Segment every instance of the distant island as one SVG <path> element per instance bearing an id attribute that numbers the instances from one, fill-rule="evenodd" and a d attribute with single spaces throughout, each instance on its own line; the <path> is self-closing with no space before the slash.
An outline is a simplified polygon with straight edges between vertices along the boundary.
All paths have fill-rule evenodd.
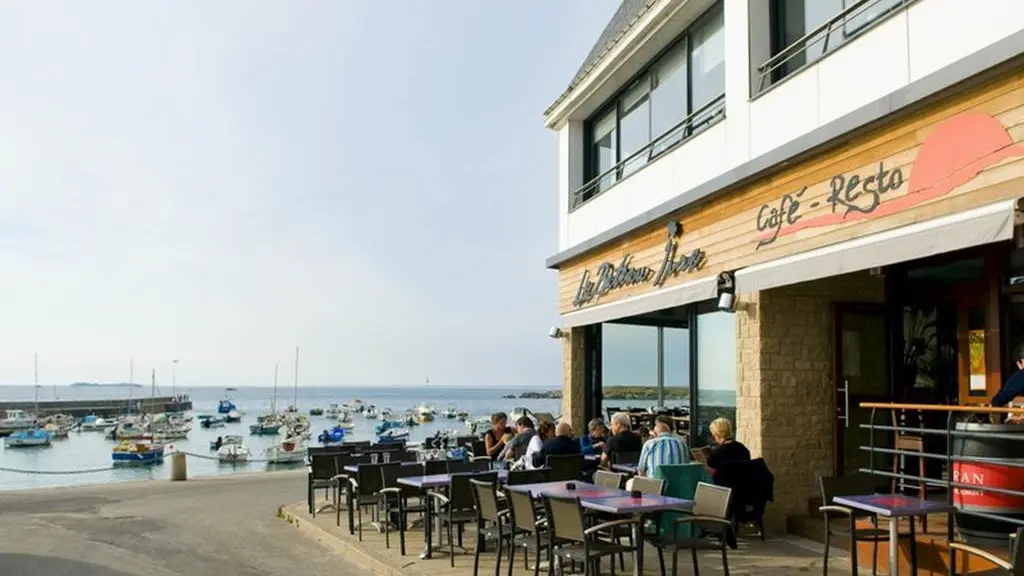
<path id="1" fill-rule="evenodd" d="M 605 400 L 658 400 L 658 387 L 632 386 L 609 386 L 602 389 L 602 395 Z M 524 392 L 519 395 L 519 399 L 562 399 L 562 390 L 552 390 L 550 391 L 532 391 Z M 675 388 L 665 387 L 664 392 L 664 400 L 683 400 L 689 397 L 689 388 Z"/>
<path id="2" fill-rule="evenodd" d="M 70 384 L 70 387 L 80 388 L 85 387 L 98 387 L 121 388 L 142 388 L 142 384 L 132 383 L 99 383 L 79 382 Z"/>

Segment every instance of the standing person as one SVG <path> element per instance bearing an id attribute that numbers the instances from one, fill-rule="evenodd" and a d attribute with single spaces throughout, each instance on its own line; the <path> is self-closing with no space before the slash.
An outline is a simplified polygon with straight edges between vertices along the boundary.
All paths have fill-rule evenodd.
<path id="1" fill-rule="evenodd" d="M 661 465 L 684 464 L 689 461 L 689 454 L 685 443 L 676 435 L 672 432 L 674 425 L 672 420 L 668 416 L 660 415 L 655 420 L 654 431 L 655 437 L 644 444 L 637 467 L 638 476 L 654 476 Z"/>
<path id="2" fill-rule="evenodd" d="M 643 439 L 631 431 L 631 421 L 629 415 L 624 412 L 618 412 L 611 417 L 611 431 L 612 435 L 608 440 L 600 462 L 607 466 L 613 463 L 613 459 L 616 454 L 641 452 L 643 445 Z"/>
<path id="3" fill-rule="evenodd" d="M 748 449 L 741 443 L 735 440 L 733 436 L 733 430 L 731 422 L 725 418 L 717 418 L 709 424 L 709 430 L 715 445 L 705 463 L 709 473 L 714 476 L 721 467 L 728 462 L 741 461 L 751 461 L 751 455 Z"/>
<path id="4" fill-rule="evenodd" d="M 518 460 L 524 455 L 531 441 L 536 434 L 532 419 L 525 415 L 516 420 L 517 432 L 513 439 L 505 445 L 499 456 L 498 460 Z"/>
<path id="5" fill-rule="evenodd" d="M 580 439 L 581 447 L 581 451 L 584 455 L 593 454 L 599 454 L 603 452 L 605 448 L 605 442 L 608 435 L 608 430 L 602 418 L 594 418 L 588 424 L 588 434 L 586 434 Z"/>
<path id="6" fill-rule="evenodd" d="M 505 446 L 505 437 L 510 431 L 507 427 L 508 416 L 503 412 L 493 413 L 490 419 L 492 428 L 485 433 L 484 440 L 486 455 L 495 461 Z"/>
<path id="7" fill-rule="evenodd" d="M 538 425 L 536 433 L 530 440 L 524 455 L 516 464 L 516 468 L 535 469 L 535 457 L 539 455 L 543 448 L 544 444 L 554 438 L 555 426 L 553 422 L 545 420 Z"/>

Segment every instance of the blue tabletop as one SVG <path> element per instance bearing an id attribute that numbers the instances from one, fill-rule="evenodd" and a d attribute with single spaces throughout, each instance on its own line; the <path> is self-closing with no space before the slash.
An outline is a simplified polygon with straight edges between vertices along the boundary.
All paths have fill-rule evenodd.
<path id="1" fill-rule="evenodd" d="M 901 495 L 875 494 L 869 495 L 837 496 L 833 498 L 833 504 L 845 506 L 889 517 L 901 517 L 948 513 L 954 510 L 953 506 L 946 503 L 913 498 Z"/>
<path id="2" fill-rule="evenodd" d="M 692 500 L 656 495 L 643 495 L 636 498 L 628 495 L 592 499 L 588 499 L 582 502 L 584 507 L 598 511 L 618 515 L 632 515 L 671 510 L 690 510 L 693 504 Z"/>

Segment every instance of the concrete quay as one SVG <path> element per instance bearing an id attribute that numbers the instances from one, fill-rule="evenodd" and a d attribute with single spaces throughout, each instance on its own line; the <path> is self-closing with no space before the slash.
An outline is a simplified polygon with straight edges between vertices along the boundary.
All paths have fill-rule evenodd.
<path id="1" fill-rule="evenodd" d="M 424 546 L 422 526 L 418 524 L 406 534 L 406 555 L 400 555 L 398 535 L 392 532 L 390 549 L 385 546 L 385 535 L 370 527 L 368 514 L 364 513 L 363 540 L 347 533 L 347 512 L 343 507 L 340 527 L 336 525 L 336 514 L 332 511 L 325 511 L 312 518 L 308 513 L 305 502 L 298 502 L 281 508 L 281 516 L 297 531 L 334 549 L 365 570 L 388 576 L 467 576 L 472 574 L 475 537 L 472 533 L 472 526 L 468 526 L 463 541 L 464 551 L 456 547 L 455 568 L 451 567 L 446 545 L 438 549 L 435 536 L 433 559 L 425 560 L 418 558 Z M 731 576 L 802 576 L 820 574 L 822 569 L 822 545 L 793 535 L 760 541 L 757 537 L 741 538 L 738 550 L 730 550 L 728 555 Z M 829 574 L 835 576 L 849 575 L 849 557 L 846 552 L 833 547 L 830 553 Z M 700 575 L 723 575 L 720 554 L 701 552 L 700 557 Z M 479 571 L 480 576 L 495 574 L 495 556 L 492 544 L 481 556 Z M 649 546 L 645 552 L 643 576 L 660 576 L 656 553 Z M 528 569 L 519 550 L 511 576 L 533 576 L 533 557 Z M 680 552 L 677 574 L 684 576 L 693 575 L 689 552 Z M 616 574 L 633 574 L 628 555 L 624 572 L 616 564 Z M 321 489 L 318 493 L 317 507 L 328 504 Z M 507 552 L 501 565 L 501 575 L 507 574 Z M 666 556 L 666 570 L 671 574 L 671 554 Z M 611 574 L 606 560 L 602 566 L 602 574 Z M 543 567 L 540 574 L 547 574 Z"/>
<path id="2" fill-rule="evenodd" d="M 168 412 L 184 412 L 192 409 L 192 403 L 188 396 L 168 396 L 166 397 L 138 397 L 130 399 L 48 400 L 38 402 L 38 416 L 45 416 L 59 414 L 64 414 L 79 418 L 92 414 L 103 418 L 133 412 L 163 413 Z M 33 401 L 0 401 L 0 412 L 7 410 L 23 410 L 33 414 L 37 413 L 37 403 Z"/>
<path id="3" fill-rule="evenodd" d="M 154 481 L 0 492 L 0 576 L 293 576 L 359 575 L 367 572 L 337 553 L 300 533 L 278 518 L 280 504 L 304 498 L 305 470 L 282 472 L 265 472 L 195 479 L 184 482 Z"/>

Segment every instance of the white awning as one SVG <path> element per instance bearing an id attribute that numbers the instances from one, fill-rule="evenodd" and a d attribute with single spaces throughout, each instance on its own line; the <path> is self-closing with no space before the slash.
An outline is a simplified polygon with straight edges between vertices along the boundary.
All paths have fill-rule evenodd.
<path id="1" fill-rule="evenodd" d="M 694 302 L 717 298 L 717 276 L 712 276 L 655 291 L 617 301 L 597 305 L 577 311 L 562 314 L 563 327 L 568 328 L 599 323 L 674 307 Z"/>
<path id="2" fill-rule="evenodd" d="M 902 262 L 980 245 L 1012 239 L 1017 216 L 1017 199 L 979 207 L 956 214 L 909 225 L 741 269 L 735 273 L 737 293 L 748 293 Z"/>

